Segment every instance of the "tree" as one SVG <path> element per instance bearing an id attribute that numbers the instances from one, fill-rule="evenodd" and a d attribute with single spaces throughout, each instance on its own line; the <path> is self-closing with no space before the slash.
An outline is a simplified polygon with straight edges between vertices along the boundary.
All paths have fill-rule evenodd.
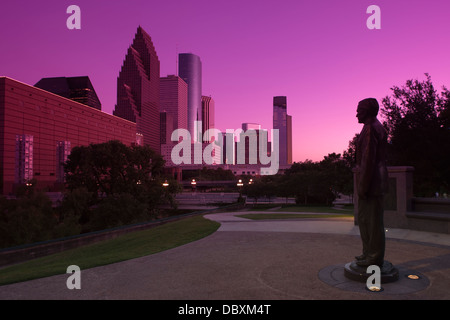
<path id="1" fill-rule="evenodd" d="M 320 163 L 321 172 L 325 174 L 326 180 L 335 196 L 341 193 L 348 195 L 352 194 L 353 190 L 353 175 L 352 170 L 353 166 L 350 161 L 343 158 L 340 154 L 332 153 L 324 157 L 324 158 Z"/>
<path id="2" fill-rule="evenodd" d="M 285 177 L 281 180 L 291 188 L 291 195 L 295 197 L 297 203 L 306 205 L 311 204 L 323 204 L 330 205 L 335 198 L 335 194 L 333 194 L 333 182 L 338 174 L 332 170 L 323 170 L 327 167 L 326 162 L 322 163 L 314 162 L 307 160 L 304 162 L 294 163 L 285 173 Z M 287 196 L 286 190 L 283 191 L 283 196 Z M 330 159 L 335 156 L 330 156 Z"/>
<path id="3" fill-rule="evenodd" d="M 123 144 L 119 141 L 109 141 L 109 142 L 76 147 L 71 152 L 65 165 L 66 177 L 66 185 L 69 190 L 73 190 L 77 188 L 84 187 L 96 197 L 103 195 L 109 196 L 125 192 L 139 195 L 142 185 L 150 185 L 156 176 L 161 174 L 164 163 L 162 157 L 158 155 L 148 146 L 135 146 L 129 147 Z"/>
<path id="4" fill-rule="evenodd" d="M 78 198 L 82 199 L 80 205 L 74 207 L 71 211 L 73 216 L 79 216 L 80 223 L 84 225 L 83 230 L 89 231 L 151 219 L 157 215 L 159 205 L 168 202 L 175 206 L 173 195 L 180 189 L 176 181 L 171 181 L 170 188 L 163 187 L 163 178 L 162 174 L 164 162 L 161 156 L 157 154 L 148 146 L 127 146 L 118 141 L 110 141 L 105 143 L 74 147 L 65 165 L 66 176 L 67 194 L 61 206 L 72 203 Z"/>
<path id="5" fill-rule="evenodd" d="M 264 186 L 261 180 L 259 179 L 255 179 L 255 181 L 251 184 L 245 184 L 243 188 L 243 193 L 249 198 L 253 198 L 255 205 L 258 201 L 258 199 L 264 196 Z"/>
<path id="6" fill-rule="evenodd" d="M 348 168 L 354 168 L 356 165 L 356 149 L 357 141 L 359 137 L 359 133 L 357 133 L 349 142 L 347 150 L 344 151 L 342 156 L 343 160 Z"/>
<path id="7" fill-rule="evenodd" d="M 56 217 L 54 214 L 51 200 L 42 192 L 35 191 L 32 186 L 28 191 L 20 195 L 13 199 L 6 199 L 4 196 L 0 197 L 0 246 L 5 247 L 47 240 L 51 239 L 57 223 Z"/>
<path id="8" fill-rule="evenodd" d="M 427 79 L 423 81 L 413 80 L 408 80 L 403 87 L 394 86 L 391 90 L 393 95 L 385 97 L 382 102 L 381 113 L 384 118 L 384 124 L 388 132 L 389 141 L 388 160 L 389 165 L 413 166 L 415 170 L 414 178 L 414 189 L 417 196 L 431 196 L 437 191 L 448 192 L 450 181 L 450 170 L 449 166 L 450 160 L 450 125 L 449 117 L 450 93 L 444 86 L 441 95 L 436 91 L 429 75 L 425 74 Z"/>

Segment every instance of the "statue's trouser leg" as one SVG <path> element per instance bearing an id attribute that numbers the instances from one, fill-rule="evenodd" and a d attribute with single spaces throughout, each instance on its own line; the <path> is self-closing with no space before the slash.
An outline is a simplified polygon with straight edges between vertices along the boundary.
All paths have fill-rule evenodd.
<path id="1" fill-rule="evenodd" d="M 358 198 L 358 222 L 363 248 L 363 254 L 367 257 L 365 258 L 374 264 L 382 265 L 384 259 L 385 249 L 385 233 L 383 217 L 384 212 L 383 203 L 383 196 L 376 196 L 372 197 L 367 197 L 366 199 Z"/>

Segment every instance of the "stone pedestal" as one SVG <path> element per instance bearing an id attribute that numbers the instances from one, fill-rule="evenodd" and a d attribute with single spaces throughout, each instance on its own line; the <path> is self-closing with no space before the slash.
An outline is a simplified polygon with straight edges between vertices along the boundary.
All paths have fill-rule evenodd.
<path id="1" fill-rule="evenodd" d="M 354 260 L 353 262 L 347 263 L 344 267 L 344 274 L 346 278 L 356 281 L 361 282 L 366 282 L 367 280 L 372 274 L 366 272 L 367 268 L 358 266 Z M 380 269 L 381 273 L 381 283 L 388 283 L 397 281 L 399 277 L 398 269 L 393 266 L 389 261 L 384 261 L 383 265 Z"/>

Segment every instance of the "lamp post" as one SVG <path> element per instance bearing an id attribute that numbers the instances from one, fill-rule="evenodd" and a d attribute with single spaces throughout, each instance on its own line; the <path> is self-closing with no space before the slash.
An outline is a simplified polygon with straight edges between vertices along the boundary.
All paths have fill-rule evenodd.
<path id="1" fill-rule="evenodd" d="M 169 185 L 168 181 L 166 179 L 163 184 L 162 183 L 163 187 L 167 188 Z"/>
<path id="2" fill-rule="evenodd" d="M 243 183 L 241 179 L 239 179 L 237 183 L 237 185 L 239 192 L 238 202 L 242 202 L 242 188 L 244 184 Z"/>
<path id="3" fill-rule="evenodd" d="M 197 184 L 195 179 L 192 179 L 191 183 L 192 191 L 195 192 L 196 188 L 196 184 Z"/>

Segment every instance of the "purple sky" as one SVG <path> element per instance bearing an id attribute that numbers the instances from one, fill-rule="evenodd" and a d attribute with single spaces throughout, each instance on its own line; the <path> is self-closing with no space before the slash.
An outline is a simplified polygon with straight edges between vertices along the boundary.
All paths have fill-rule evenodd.
<path id="1" fill-rule="evenodd" d="M 191 52 L 200 56 L 203 66 L 203 94 L 212 96 L 216 104 L 216 127 L 222 130 L 240 128 L 243 122 L 257 122 L 267 129 L 272 129 L 272 97 L 278 95 L 286 95 L 288 100 L 288 112 L 293 118 L 293 161 L 320 160 L 330 152 L 342 153 L 347 148 L 348 142 L 361 128 L 355 117 L 356 106 L 359 100 L 369 97 L 380 99 L 391 93 L 390 88 L 394 85 L 402 85 L 409 79 L 425 80 L 424 73 L 429 73 L 437 89 L 450 84 L 450 2 L 441 0 L 400 1 L 396 0 L 347 0 L 343 1 L 327 0 L 263 0 L 207 0 L 121 1 L 47 0 L 31 1 L 3 1 L 0 7 L 0 74 L 33 85 L 42 77 L 89 75 L 101 101 L 104 112 L 112 113 L 116 100 L 116 81 L 127 50 L 139 24 L 151 35 L 161 64 L 161 76 L 175 74 L 177 53 Z M 71 3 L 81 7 L 81 30 L 68 30 L 66 9 Z M 381 30 L 370 30 L 366 27 L 367 7 L 374 4 L 381 8 Z"/>

